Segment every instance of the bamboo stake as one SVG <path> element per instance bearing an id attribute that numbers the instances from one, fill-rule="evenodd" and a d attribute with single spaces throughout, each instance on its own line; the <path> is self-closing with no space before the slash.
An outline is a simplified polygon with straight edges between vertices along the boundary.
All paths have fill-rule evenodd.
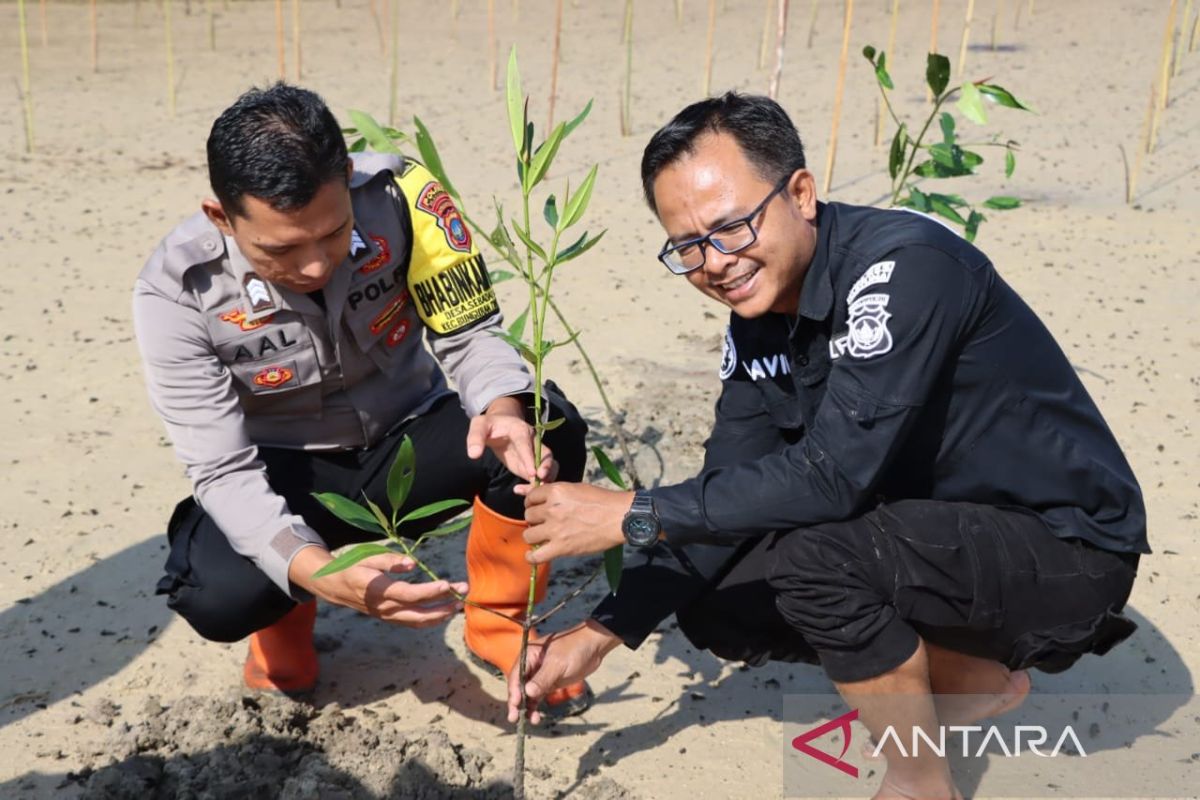
<path id="1" fill-rule="evenodd" d="M 392 6 L 390 15 L 391 19 L 391 53 L 389 91 L 389 126 L 395 127 L 397 118 L 399 55 L 398 41 L 399 35 L 399 0 L 391 0 Z"/>
<path id="2" fill-rule="evenodd" d="M 41 38 L 42 46 L 44 47 L 48 45 L 48 31 L 46 13 L 46 0 L 39 0 L 39 10 L 40 20 Z"/>
<path id="3" fill-rule="evenodd" d="M 1187 0 L 1178 28 L 1177 43 L 1174 50 L 1175 56 L 1174 62 L 1173 77 L 1177 77 L 1181 69 L 1185 47 L 1185 40 L 1187 37 L 1187 24 L 1191 14 L 1193 4 L 1193 0 Z"/>
<path id="4" fill-rule="evenodd" d="M 1189 53 L 1195 50 L 1197 43 L 1198 26 L 1200 28 L 1200 12 L 1198 12 L 1196 17 L 1193 21 L 1188 50 Z"/>
<path id="5" fill-rule="evenodd" d="M 1151 127 L 1157 99 L 1157 87 L 1152 83 L 1150 87 L 1149 102 L 1142 130 L 1142 134 L 1134 164 L 1128 180 L 1127 203 L 1132 204 L 1136 194 L 1136 185 L 1144 157 L 1149 152 Z"/>
<path id="6" fill-rule="evenodd" d="M 519 0 L 512 0 L 512 16 L 515 21 L 519 21 L 520 13 L 520 5 Z"/>
<path id="7" fill-rule="evenodd" d="M 495 28 L 495 4 L 494 0 L 488 0 L 487 4 L 489 69 L 489 89 L 494 92 L 497 88 L 497 42 Z"/>
<path id="8" fill-rule="evenodd" d="M 276 43 L 277 47 L 278 75 L 280 81 L 284 81 L 286 77 L 284 32 L 283 9 L 283 0 L 275 0 Z"/>
<path id="9" fill-rule="evenodd" d="M 998 24 L 1004 10 L 1004 0 L 997 0 L 997 8 L 993 15 L 991 31 L 991 37 L 990 48 L 993 53 L 997 48 Z"/>
<path id="10" fill-rule="evenodd" d="M 1171 0 L 1166 28 L 1164 34 L 1160 64 L 1160 85 L 1159 107 L 1160 111 L 1167 107 L 1169 100 L 1170 67 L 1174 32 L 1176 25 L 1176 17 L 1178 9 L 1178 0 Z"/>
<path id="11" fill-rule="evenodd" d="M 711 83 L 713 59 L 713 44 L 715 29 L 716 5 L 716 0 L 709 0 L 708 11 L 708 25 L 706 41 L 706 54 L 705 69 L 702 94 L 706 97 L 710 95 L 711 91 Z"/>
<path id="12" fill-rule="evenodd" d="M 22 69 L 22 99 L 24 108 L 26 143 L 26 152 L 32 154 L 34 149 L 33 111 L 26 20 L 25 0 L 18 0 L 19 32 Z"/>
<path id="13" fill-rule="evenodd" d="M 176 91 L 174 73 L 174 60 L 171 9 L 172 0 L 163 0 L 163 8 L 165 37 L 166 67 L 168 102 L 168 108 L 170 117 L 174 118 L 176 111 Z"/>
<path id="14" fill-rule="evenodd" d="M 842 43 L 837 83 L 835 91 L 835 100 L 829 149 L 828 149 L 822 194 L 828 196 L 831 187 L 834 166 L 845 80 L 848 57 L 850 35 L 853 12 L 853 0 L 845 0 L 844 22 Z"/>
<path id="15" fill-rule="evenodd" d="M 761 70 L 765 68 L 765 64 L 769 42 L 770 24 L 772 16 L 773 4 L 773 0 L 767 0 L 764 4 L 764 17 L 761 37 L 758 64 L 758 69 Z"/>
<path id="16" fill-rule="evenodd" d="M 91 37 L 91 65 L 93 74 L 98 72 L 98 37 L 97 14 L 97 4 L 96 0 L 89 0 Z"/>
<path id="17" fill-rule="evenodd" d="M 966 13 L 960 45 L 957 74 L 961 78 L 965 78 L 965 65 L 970 33 L 970 27 L 972 22 L 975 4 L 975 0 L 968 0 Z"/>
<path id="18" fill-rule="evenodd" d="M 301 17 L 300 0 L 292 0 L 292 23 L 293 45 L 293 53 L 295 65 L 295 79 L 298 84 L 302 79 L 302 44 Z"/>
<path id="19" fill-rule="evenodd" d="M 139 30 L 141 22 L 141 0 L 134 0 L 134 22 L 135 30 Z M 44 6 L 45 0 L 41 0 Z"/>
<path id="20" fill-rule="evenodd" d="M 213 5 L 213 0 L 205 0 L 205 7 L 206 11 L 210 50 L 216 51 L 215 19 Z"/>
<path id="21" fill-rule="evenodd" d="M 777 99 L 783 64 L 784 49 L 790 0 L 779 0 L 778 7 L 776 30 L 776 59 L 768 90 L 768 96 L 772 99 Z"/>
<path id="22" fill-rule="evenodd" d="M 386 44 L 385 37 L 379 12 L 376 4 L 376 0 L 369 0 L 369 7 L 378 36 L 379 41 L 380 55 L 386 54 Z"/>
<path id="23" fill-rule="evenodd" d="M 624 89 L 622 123 L 622 136 L 629 136 L 632 132 L 631 107 L 631 89 L 633 42 L 633 17 L 634 9 L 633 0 L 626 0 L 625 26 L 626 52 L 626 69 Z"/>
<path id="24" fill-rule="evenodd" d="M 563 0 L 556 0 L 555 17 L 555 23 L 552 52 L 550 93 L 548 107 L 547 132 L 552 131 L 557 90 L 558 69 L 560 57 L 560 45 L 563 10 Z M 627 17 L 631 12 L 630 4 L 632 0 L 627 0 Z M 628 19 L 626 25 L 626 36 L 629 37 Z"/>
<path id="25" fill-rule="evenodd" d="M 806 45 L 808 49 L 812 49 L 815 32 L 818 10 L 818 0 L 812 0 L 811 6 L 808 32 Z"/>
<path id="26" fill-rule="evenodd" d="M 940 0 L 933 0 L 931 20 L 930 39 L 929 53 L 937 53 L 937 46 L 940 9 Z M 926 90 L 927 102 L 933 102 L 933 97 L 932 90 L 927 86 Z"/>
<path id="27" fill-rule="evenodd" d="M 885 52 L 889 59 L 894 59 L 894 51 L 898 20 L 899 0 L 892 0 L 891 15 L 887 45 Z M 885 114 L 882 97 L 876 97 L 876 104 L 875 147 L 880 146 L 882 142 Z"/>
<path id="28" fill-rule="evenodd" d="M 676 16 L 676 20 L 678 25 L 682 26 L 683 22 L 683 13 L 684 9 L 683 0 L 676 0 L 675 4 Z"/>

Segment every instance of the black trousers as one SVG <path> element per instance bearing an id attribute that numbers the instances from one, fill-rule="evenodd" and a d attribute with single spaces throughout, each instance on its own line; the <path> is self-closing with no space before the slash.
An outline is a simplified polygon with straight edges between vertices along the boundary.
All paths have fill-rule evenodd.
<path id="1" fill-rule="evenodd" d="M 278 448 L 259 448 L 271 487 L 286 500 L 290 509 L 319 533 L 331 549 L 379 537 L 342 522 L 312 497 L 311 492 L 335 492 L 359 500 L 364 493 L 374 502 L 387 509 L 386 477 L 404 436 L 412 437 L 417 466 L 408 504 L 413 507 L 441 500 L 456 498 L 472 501 L 477 495 L 486 506 L 503 515 L 519 519 L 524 517 L 523 499 L 512 491 L 518 481 L 489 450 L 477 461 L 466 456 L 466 438 L 469 422 L 455 395 L 440 400 L 428 412 L 397 427 L 372 447 L 347 451 L 317 452 Z M 236 641 L 278 620 L 296 604 L 247 558 L 236 553 L 221 530 L 190 496 L 178 504 L 166 528 L 171 549 L 156 593 L 167 595 L 168 606 L 183 617 L 203 638 L 225 642 Z M 560 464 L 559 480 L 578 481 L 583 475 L 586 457 L 585 438 L 588 427 L 576 409 L 552 387 L 550 393 L 551 419 L 565 417 L 565 423 L 546 433 L 545 441 Z M 457 509 L 401 527 L 401 535 L 420 534 L 462 511 Z"/>
<path id="2" fill-rule="evenodd" d="M 1137 625 L 1121 614 L 1136 576 L 1139 555 L 1104 551 L 1081 539 L 1056 537 L 1037 515 L 1025 509 L 921 500 L 908 500 L 882 505 L 861 517 L 787 532 L 745 543 L 735 550 L 709 590 L 676 614 L 681 629 L 693 644 L 724 658 L 760 664 L 768 660 L 820 663 L 833 681 L 850 682 L 876 677 L 899 666 L 916 651 L 918 637 L 952 650 L 1002 662 L 1013 670 L 1035 667 L 1047 672 L 1062 672 L 1087 652 L 1101 654 L 1132 634 Z"/>

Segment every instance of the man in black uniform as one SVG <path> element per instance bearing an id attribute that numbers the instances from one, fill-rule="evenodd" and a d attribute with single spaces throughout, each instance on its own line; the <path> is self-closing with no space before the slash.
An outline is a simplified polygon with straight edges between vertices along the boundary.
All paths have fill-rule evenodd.
<path id="1" fill-rule="evenodd" d="M 1028 667 L 1061 672 L 1085 653 L 1104 653 L 1136 628 L 1122 613 L 1147 543 L 1143 500 L 1132 471 L 1104 420 L 1051 335 L 979 250 L 939 223 L 918 213 L 818 202 L 797 131 L 781 107 L 766 98 L 729 94 L 687 107 L 650 140 L 641 163 L 645 197 L 668 234 L 662 264 L 732 310 L 720 371 L 722 388 L 701 474 L 680 484 L 631 493 L 562 482 L 529 491 L 526 501 L 532 561 L 600 551 L 622 541 L 629 545 L 620 593 L 603 601 L 586 623 L 550 639 L 535 655 L 528 690 L 531 707 L 550 689 L 589 674 L 618 643 L 635 647 L 671 612 L 693 644 L 730 659 L 818 662 L 877 738 L 887 725 L 965 724 L 1016 706 L 1029 690 Z M 880 796 L 957 797 L 944 760 L 890 759 Z M 986 701 L 935 705 L 931 694 L 987 695 Z M 510 675 L 510 717 L 515 720 L 520 702 L 515 678 Z M 900 710 L 887 699 L 899 694 L 920 699 Z"/>

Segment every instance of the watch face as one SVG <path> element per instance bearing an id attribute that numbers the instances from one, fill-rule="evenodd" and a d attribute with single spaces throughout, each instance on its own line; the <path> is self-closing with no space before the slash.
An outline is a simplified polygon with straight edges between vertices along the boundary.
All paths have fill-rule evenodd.
<path id="1" fill-rule="evenodd" d="M 645 546 L 653 543 L 658 538 L 659 528 L 657 520 L 652 515 L 636 514 L 630 514 L 624 522 L 623 530 L 629 543 L 635 546 Z"/>

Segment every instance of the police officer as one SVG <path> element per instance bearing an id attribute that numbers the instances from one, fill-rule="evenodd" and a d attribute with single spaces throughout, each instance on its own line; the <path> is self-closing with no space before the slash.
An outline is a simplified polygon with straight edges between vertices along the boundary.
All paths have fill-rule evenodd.
<path id="1" fill-rule="evenodd" d="M 767 98 L 729 94 L 690 105 L 653 136 L 641 161 L 645 196 L 669 237 L 658 258 L 668 269 L 731 310 L 720 371 L 722 387 L 701 474 L 680 484 L 631 493 L 562 482 L 528 491 L 526 515 L 532 562 L 628 545 L 622 587 L 578 627 L 556 636 L 536 652 L 528 692 L 532 705 L 551 688 L 586 677 L 620 642 L 634 648 L 671 612 L 692 642 L 721 656 L 759 664 L 768 659 L 818 662 L 876 736 L 889 722 L 965 724 L 1017 705 L 1029 688 L 1028 667 L 1061 672 L 1086 653 L 1104 653 L 1136 628 L 1122 613 L 1147 542 L 1144 507 L 1138 484 L 1114 437 L 1050 333 L 980 251 L 945 226 L 918 213 L 818 202 L 798 133 L 782 108 Z M 883 796 L 955 797 L 945 761 L 920 764 L 890 759 Z M 955 706 L 932 703 L 931 692 L 984 696 Z M 901 693 L 925 698 L 916 706 L 894 708 L 883 698 Z M 519 702 L 515 676 L 510 676 L 510 717 L 516 719 Z"/>
<path id="2" fill-rule="evenodd" d="M 421 164 L 388 155 L 349 156 L 338 124 L 317 94 L 284 84 L 245 93 L 214 122 L 206 147 L 213 198 L 165 237 L 140 273 L 134 290 L 134 318 L 149 394 L 193 483 L 194 495 L 179 503 L 168 525 L 170 553 L 158 591 L 203 637 L 220 642 L 251 638 L 243 676 L 250 688 L 297 693 L 312 689 L 319 671 L 312 637 L 316 597 L 410 628 L 444 623 L 462 607 L 454 593 L 512 615 L 523 609 L 529 586 L 522 502 L 512 489 L 522 480 L 582 477 L 586 425 L 561 395 L 552 397 L 553 415 L 567 420 L 547 436 L 549 453 L 535 466 L 526 409 L 533 384 L 517 353 L 496 336 L 502 319 L 485 264 L 463 219 L 446 191 Z M 404 436 L 415 444 L 416 470 L 410 506 L 457 497 L 476 503 L 467 548 L 468 582 L 410 582 L 402 577 L 415 563 L 400 554 L 377 556 L 320 580 L 312 577 L 338 546 L 375 537 L 336 518 L 311 497 L 313 492 L 334 492 L 387 505 L 386 477 Z M 520 627 L 471 607 L 465 625 L 469 650 L 501 672 L 516 661 Z M 586 686 L 579 682 L 555 696 L 558 713 L 578 712 L 589 703 Z M 445 515 L 408 524 L 402 534 L 421 533 L 445 520 Z M 548 572 L 540 570 L 538 590 L 544 593 Z"/>

